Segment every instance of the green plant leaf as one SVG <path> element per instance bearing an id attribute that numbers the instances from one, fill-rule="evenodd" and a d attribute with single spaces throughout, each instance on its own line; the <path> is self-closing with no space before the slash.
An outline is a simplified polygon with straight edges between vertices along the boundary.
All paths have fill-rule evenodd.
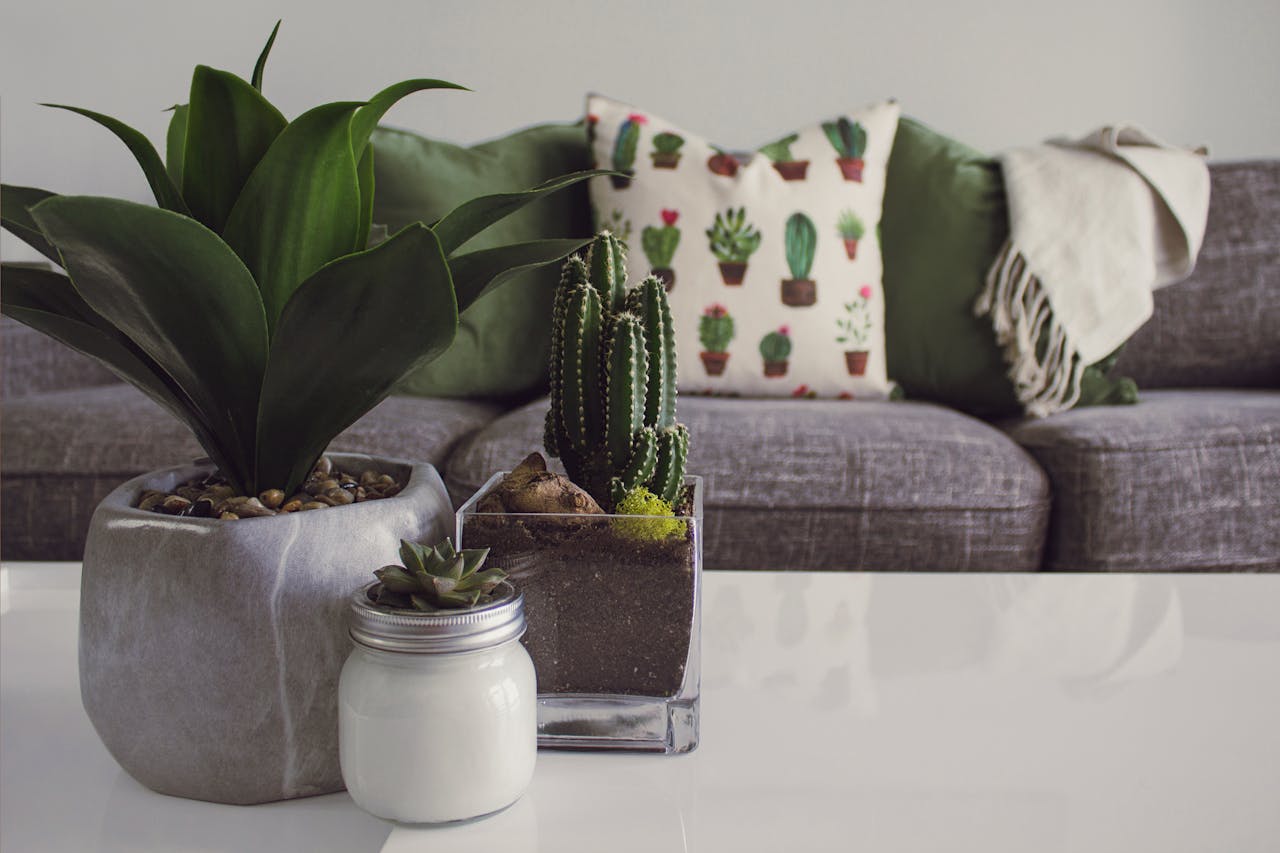
<path id="1" fill-rule="evenodd" d="M 260 92 L 262 88 L 263 76 L 267 60 L 281 25 L 281 19 L 277 21 L 268 39 L 255 64 L 251 79 L 251 84 L 254 89 Z"/>
<path id="2" fill-rule="evenodd" d="M 257 493 L 247 467 L 253 456 L 259 390 L 266 360 L 268 339 L 262 304 L 250 274 L 226 245 L 197 221 L 171 212 L 116 199 L 65 196 L 46 200 L 32 209 L 33 218 L 60 248 L 73 286 L 89 306 L 123 333 L 163 369 L 190 401 L 198 417 L 231 453 L 224 474 Z"/>
<path id="3" fill-rule="evenodd" d="M 593 177 L 624 174 L 611 170 L 586 170 L 567 174 L 547 181 L 534 188 L 525 191 L 481 196 L 465 202 L 447 214 L 433 227 L 447 256 L 451 255 L 468 240 L 493 224 L 545 195 Z"/>
<path id="4" fill-rule="evenodd" d="M 183 162 L 187 133 L 188 105 L 184 104 L 177 104 L 170 108 L 172 114 L 166 136 L 166 149 L 165 160 L 168 173 L 175 186 L 182 187 Z"/>
<path id="5" fill-rule="evenodd" d="M 420 91 L 435 89 L 447 89 L 469 91 L 466 87 L 451 82 L 435 79 L 418 78 L 404 81 L 391 85 L 376 94 L 358 110 L 352 121 L 351 130 L 352 149 L 357 158 L 362 156 L 371 134 L 379 121 L 393 105 L 407 95 Z"/>
<path id="6" fill-rule="evenodd" d="M 300 483 L 334 437 L 384 399 L 407 372 L 444 351 L 452 343 L 457 327 L 457 312 L 449 270 L 434 233 L 424 225 L 410 225 L 377 247 L 331 262 L 301 285 L 280 315 L 265 373 L 259 418 L 257 469 L 260 483 L 285 484 L 286 493 Z"/>
<path id="7" fill-rule="evenodd" d="M 360 194 L 360 228 L 357 238 L 356 245 L 361 249 L 369 247 L 369 240 L 374 204 L 375 179 L 374 162 L 374 146 L 367 146 L 358 164 L 357 172 Z M 382 238 L 381 242 L 386 239 L 385 233 Z"/>
<path id="8" fill-rule="evenodd" d="M 482 297 L 510 279 L 524 272 L 557 262 L 592 242 L 593 238 L 548 239 L 514 244 L 457 255 L 449 260 L 460 314 Z"/>
<path id="9" fill-rule="evenodd" d="M 45 199 L 56 197 L 54 193 L 36 188 L 5 184 L 0 184 L 0 225 L 59 266 L 62 261 L 57 249 L 48 241 L 31 215 L 29 209 Z"/>
<path id="10" fill-rule="evenodd" d="M 3 269 L 4 286 L 0 293 L 0 304 L 5 314 L 83 354 L 97 360 L 118 377 L 133 385 L 188 426 L 213 461 L 225 471 L 229 465 L 228 456 L 220 442 L 201 421 L 188 399 L 154 362 L 92 310 L 76 291 L 67 277 L 45 270 L 5 265 Z"/>
<path id="11" fill-rule="evenodd" d="M 142 133 L 112 117 L 86 109 L 65 105 L 46 103 L 42 105 L 79 114 L 93 120 L 113 133 L 127 146 L 141 167 L 159 206 L 178 213 L 187 214 L 188 209 L 177 187 L 174 183 L 154 147 Z"/>
<path id="12" fill-rule="evenodd" d="M 261 291 L 269 328 L 274 329 L 281 312 L 298 286 L 328 262 L 362 248 L 356 243 L 360 228 L 360 192 L 356 162 L 351 148 L 350 119 L 362 104 L 354 101 L 322 105 L 303 114 L 281 132 L 250 176 L 229 216 L 222 236 L 249 268 Z"/>
<path id="13" fill-rule="evenodd" d="M 234 205 L 250 175 L 287 124 L 283 115 L 252 86 L 234 74 L 201 65 L 196 68 L 192 78 L 182 172 L 182 192 L 192 216 L 216 232 L 221 232 Z M 287 205 L 289 200 L 282 198 L 280 204 Z"/>

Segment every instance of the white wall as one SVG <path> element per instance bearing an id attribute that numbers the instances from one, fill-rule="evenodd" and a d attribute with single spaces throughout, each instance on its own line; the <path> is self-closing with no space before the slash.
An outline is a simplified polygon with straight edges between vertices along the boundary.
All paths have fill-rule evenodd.
<path id="1" fill-rule="evenodd" d="M 1280 3 L 1275 0 L 990 0 L 802 0 L 725 2 L 542 0 L 527 2 L 403 0 L 357 4 L 332 0 L 103 1 L 97 0 L 6 1 L 0 14 L 0 178 L 66 193 L 107 194 L 146 200 L 145 183 L 122 145 L 84 118 L 35 106 L 40 100 L 87 106 L 133 124 L 162 146 L 167 106 L 184 100 L 191 68 L 199 62 L 247 74 L 276 17 L 285 18 L 265 79 L 265 92 L 290 117 L 321 101 L 365 98 L 389 82 L 416 76 L 439 76 L 469 85 L 475 93 L 422 93 L 400 103 L 387 121 L 455 141 L 471 142 L 541 120 L 577 118 L 587 89 L 630 101 L 730 147 L 751 148 L 792 128 L 887 95 L 899 98 L 905 111 L 979 147 L 994 150 L 1120 120 L 1133 120 L 1171 141 L 1209 145 L 1216 159 L 1280 155 Z M 0 251 L 13 260 L 31 255 L 7 234 Z"/>

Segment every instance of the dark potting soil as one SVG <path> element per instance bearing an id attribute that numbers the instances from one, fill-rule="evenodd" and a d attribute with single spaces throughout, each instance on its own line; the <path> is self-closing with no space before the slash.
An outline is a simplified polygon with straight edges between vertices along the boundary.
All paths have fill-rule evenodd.
<path id="1" fill-rule="evenodd" d="M 625 526 L 635 520 L 593 516 L 473 515 L 466 518 L 462 539 L 466 548 L 491 548 L 488 564 L 503 568 L 524 594 L 528 628 L 523 640 L 536 666 L 539 693 L 617 694 L 668 698 L 679 692 L 684 680 L 693 624 L 695 541 L 687 523 L 679 522 L 682 529 L 658 541 L 638 537 Z M 686 490 L 678 515 L 688 514 L 692 504 L 691 488 Z M 643 526 L 671 522 L 671 518 L 639 522 Z"/>

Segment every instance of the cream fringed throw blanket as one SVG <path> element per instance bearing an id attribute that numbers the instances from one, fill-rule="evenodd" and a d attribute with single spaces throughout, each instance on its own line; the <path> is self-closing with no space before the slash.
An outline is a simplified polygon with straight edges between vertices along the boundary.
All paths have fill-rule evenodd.
<path id="1" fill-rule="evenodd" d="M 975 306 L 975 314 L 990 316 L 1019 399 L 1028 415 L 1043 416 L 1070 408 L 1078 400 L 1082 370 L 1113 352 L 1152 315 L 1152 290 L 1184 278 L 1192 271 L 1203 237 L 1209 201 L 1209 174 L 1201 154 L 1164 145 L 1133 126 L 1105 127 L 1078 141 L 1052 140 L 1044 145 L 1010 151 L 1001 157 L 1010 219 L 1010 237 L 989 273 L 986 288 Z"/>

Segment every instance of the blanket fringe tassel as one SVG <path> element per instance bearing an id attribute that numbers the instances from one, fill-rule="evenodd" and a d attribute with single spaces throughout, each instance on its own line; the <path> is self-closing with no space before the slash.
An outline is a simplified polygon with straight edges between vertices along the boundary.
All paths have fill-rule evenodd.
<path id="1" fill-rule="evenodd" d="M 1017 397 L 1027 415 L 1042 417 L 1072 408 L 1079 399 L 1082 374 L 1085 366 L 1063 327 L 1055 318 L 1040 280 L 1029 271 L 1024 257 L 1007 240 L 988 274 L 984 291 L 974 305 L 976 316 L 990 316 L 998 343 L 1001 347 Z M 1047 335 L 1045 346 L 1041 348 L 1041 338 Z"/>

